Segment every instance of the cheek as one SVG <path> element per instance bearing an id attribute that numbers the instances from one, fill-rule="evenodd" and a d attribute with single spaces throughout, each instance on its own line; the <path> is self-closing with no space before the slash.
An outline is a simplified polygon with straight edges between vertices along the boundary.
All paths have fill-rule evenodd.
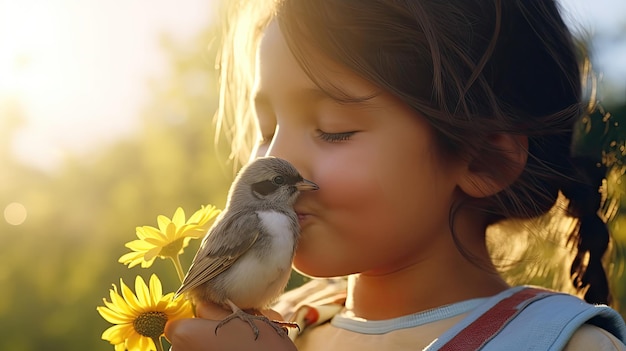
<path id="1" fill-rule="evenodd" d="M 319 277 L 344 275 L 353 273 L 357 267 L 353 267 L 353 261 L 350 254 L 364 251 L 361 247 L 362 242 L 371 243 L 371 238 L 367 238 L 370 232 L 374 230 L 372 226 L 377 224 L 373 217 L 377 213 L 375 202 L 380 195 L 377 182 L 369 176 L 367 171 L 363 166 L 368 164 L 355 155 L 348 157 L 339 157 L 342 153 L 335 153 L 324 158 L 323 163 L 317 163 L 314 168 L 315 172 L 312 177 L 321 189 L 311 194 L 302 201 L 311 203 L 316 217 L 303 229 L 294 262 L 295 267 L 300 271 L 306 274 Z M 369 226 L 370 230 L 364 231 Z"/>
<path id="2" fill-rule="evenodd" d="M 317 166 L 315 177 L 320 186 L 320 192 L 314 195 L 319 217 L 312 225 L 304 230 L 295 260 L 296 268 L 307 274 L 318 276 L 330 276 L 343 275 L 393 266 L 399 260 L 415 254 L 434 235 L 438 235 L 447 225 L 448 203 L 443 195 L 448 187 L 443 178 L 436 175 L 427 158 L 422 155 L 404 155 L 399 151 L 396 157 L 385 157 L 374 152 L 357 155 L 342 160 L 326 159 L 325 167 Z"/>
<path id="3" fill-rule="evenodd" d="M 376 165 L 386 168 L 380 162 L 371 157 L 367 157 L 367 153 L 343 153 L 339 152 L 334 155 L 325 157 L 323 161 L 315 167 L 315 178 L 321 189 L 316 195 L 316 202 L 324 213 L 324 217 L 331 219 L 337 223 L 350 223 L 354 224 L 367 222 L 366 217 L 361 216 L 374 208 L 384 189 L 384 178 L 379 176 L 372 166 Z"/>
<path id="4" fill-rule="evenodd" d="M 429 154 L 425 152 L 410 152 L 400 149 L 388 150 L 380 149 L 365 152 L 327 157 L 322 165 L 316 167 L 315 178 L 321 188 L 317 201 L 326 212 L 325 215 L 336 218 L 337 221 L 345 217 L 345 222 L 356 222 L 365 225 L 389 221 L 400 224 L 404 220 L 409 220 L 428 209 L 439 197 L 444 197 L 446 178 L 438 175 Z"/>
<path id="5" fill-rule="evenodd" d="M 321 190 L 314 195 L 317 218 L 308 227 L 304 228 L 294 263 L 297 269 L 307 274 L 318 276 L 329 276 L 344 275 L 357 272 L 367 268 L 364 261 L 374 257 L 382 248 L 395 245 L 393 236 L 399 233 L 406 233 L 410 224 L 401 222 L 413 217 L 404 215 L 396 208 L 403 205 L 401 198 L 405 193 L 400 187 L 389 186 L 398 182 L 390 182 L 384 177 L 390 177 L 366 166 L 373 161 L 362 162 L 352 157 L 352 166 L 340 166 L 327 162 L 328 168 L 318 168 L 315 178 Z"/>

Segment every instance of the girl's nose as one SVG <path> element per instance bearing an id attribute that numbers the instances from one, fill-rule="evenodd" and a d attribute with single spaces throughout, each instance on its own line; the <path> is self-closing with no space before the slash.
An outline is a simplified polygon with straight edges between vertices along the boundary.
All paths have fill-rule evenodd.
<path id="1" fill-rule="evenodd" d="M 284 159 L 293 164 L 303 177 L 307 178 L 310 174 L 307 159 L 310 156 L 305 147 L 303 138 L 297 137 L 292 133 L 290 133 L 277 127 L 272 141 L 265 154 L 267 156 L 272 156 Z"/>

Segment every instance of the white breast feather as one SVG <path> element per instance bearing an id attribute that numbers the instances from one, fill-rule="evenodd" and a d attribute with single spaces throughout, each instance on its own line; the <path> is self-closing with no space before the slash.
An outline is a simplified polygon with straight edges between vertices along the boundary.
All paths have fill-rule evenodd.
<path id="1" fill-rule="evenodd" d="M 279 262 L 284 262 L 284 260 L 290 260 L 294 244 L 294 236 L 291 230 L 291 224 L 287 215 L 274 211 L 257 211 L 261 223 L 272 237 L 272 242 L 275 259 Z"/>
<path id="2" fill-rule="evenodd" d="M 285 214 L 274 211 L 257 211 L 262 226 L 271 237 L 272 253 L 264 258 L 262 263 L 253 255 L 246 254 L 235 263 L 234 268 L 240 273 L 232 277 L 233 281 L 229 281 L 231 291 L 237 292 L 236 296 L 232 296 L 231 300 L 241 308 L 262 307 L 257 305 L 259 301 L 263 301 L 261 305 L 267 305 L 281 293 L 289 279 L 295 239 L 291 229 L 289 218 Z"/>

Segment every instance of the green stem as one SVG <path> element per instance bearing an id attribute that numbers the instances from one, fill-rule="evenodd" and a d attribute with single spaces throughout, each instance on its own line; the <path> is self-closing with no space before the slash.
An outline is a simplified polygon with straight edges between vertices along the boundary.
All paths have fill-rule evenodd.
<path id="1" fill-rule="evenodd" d="M 162 346 L 161 338 L 159 337 L 155 338 L 152 338 L 153 341 L 156 347 L 157 351 L 164 351 L 163 344 Z"/>
<path id="2" fill-rule="evenodd" d="M 182 283 L 184 279 L 185 274 L 182 267 L 180 260 L 179 255 L 174 255 L 176 256 L 170 256 L 176 269 L 176 271 L 181 282 Z"/>

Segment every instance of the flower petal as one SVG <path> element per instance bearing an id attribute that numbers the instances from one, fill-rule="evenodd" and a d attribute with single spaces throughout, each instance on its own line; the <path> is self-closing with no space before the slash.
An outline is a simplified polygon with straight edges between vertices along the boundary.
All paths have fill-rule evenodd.
<path id="1" fill-rule="evenodd" d="M 110 323 L 115 324 L 122 324 L 129 323 L 129 321 L 127 317 L 119 314 L 106 307 L 98 306 L 96 309 L 102 317 L 104 319 Z"/>
<path id="2" fill-rule="evenodd" d="M 136 234 L 139 239 L 142 240 L 146 238 L 154 235 L 154 232 L 159 232 L 159 229 L 156 228 L 152 226 L 142 226 L 136 228 Z"/>
<path id="3" fill-rule="evenodd" d="M 155 247 L 160 247 L 164 246 L 168 244 L 170 240 L 166 239 L 165 240 L 161 238 L 146 238 L 144 242 L 149 244 L 151 246 L 146 251 Z"/>
<path id="4" fill-rule="evenodd" d="M 189 300 L 177 298 L 174 302 L 171 302 L 167 309 L 168 320 L 175 320 L 185 318 L 189 318 L 193 317 L 193 310 L 191 304 Z"/>
<path id="5" fill-rule="evenodd" d="M 151 266 L 155 260 L 156 257 L 154 257 L 148 260 L 146 260 L 145 256 L 143 261 L 141 261 L 141 267 L 143 268 L 147 268 L 151 267 Z"/>
<path id="6" fill-rule="evenodd" d="M 111 309 L 112 310 L 120 314 L 132 314 L 132 312 L 131 308 L 127 303 L 124 298 L 117 293 L 117 291 L 111 290 L 110 289 Z M 103 301 L 105 301 L 104 298 Z M 107 307 L 109 306 L 108 304 Z"/>
<path id="7" fill-rule="evenodd" d="M 200 209 L 193 213 L 187 221 L 186 223 L 190 224 L 193 223 L 199 224 L 201 220 L 205 217 L 205 214 L 207 214 L 207 207 L 206 209 L 203 205 Z"/>
<path id="8" fill-rule="evenodd" d="M 124 342 L 134 330 L 132 324 L 121 324 L 119 325 L 115 325 L 105 330 L 102 334 L 102 339 L 108 341 L 112 344 L 119 344 Z"/>
<path id="9" fill-rule="evenodd" d="M 158 301 L 162 299 L 163 295 L 162 290 L 162 285 L 157 275 L 156 274 L 152 274 L 149 281 L 149 293 L 152 299 L 152 305 L 155 306 L 157 305 Z"/>
<path id="10" fill-rule="evenodd" d="M 221 211 L 212 205 L 207 205 L 206 207 L 204 206 L 199 210 L 195 212 L 187 222 L 188 223 L 195 223 L 201 226 L 206 229 L 211 221 L 219 215 Z"/>
<path id="11" fill-rule="evenodd" d="M 176 239 L 177 229 L 176 223 L 170 222 L 166 228 L 165 234 L 167 238 L 170 242 Z"/>
<path id="12" fill-rule="evenodd" d="M 119 263 L 126 264 L 131 268 L 135 266 L 140 263 L 143 259 L 144 253 L 142 252 L 131 252 L 125 254 L 121 256 L 118 260 Z"/>
<path id="13" fill-rule="evenodd" d="M 171 220 L 165 216 L 161 215 L 160 214 L 157 218 L 158 226 L 160 232 L 165 232 L 166 227 L 171 223 Z"/>
<path id="14" fill-rule="evenodd" d="M 125 246 L 126 247 L 134 251 L 144 251 L 148 250 L 154 246 L 151 242 L 150 240 L 154 240 L 156 239 L 151 237 L 147 237 L 141 240 L 134 240 L 126 243 Z"/>
<path id="15" fill-rule="evenodd" d="M 146 307 L 154 307 L 151 305 L 151 301 L 150 294 L 148 288 L 148 287 L 141 276 L 137 276 L 135 282 L 135 292 L 140 305 Z"/>
<path id="16" fill-rule="evenodd" d="M 144 308 L 140 303 L 138 299 L 129 287 L 122 282 L 121 287 L 122 295 L 124 299 L 128 305 L 133 311 L 135 313 L 140 312 L 144 310 Z"/>
<path id="17" fill-rule="evenodd" d="M 166 225 L 165 225 L 163 230 L 160 230 L 153 227 L 149 227 L 149 226 L 144 227 L 144 230 L 146 234 L 146 238 L 150 237 L 153 238 L 162 240 L 163 242 L 167 242 L 167 237 L 164 233 L 164 229 L 168 226 Z"/>
<path id="18" fill-rule="evenodd" d="M 156 247 L 146 252 L 144 256 L 144 260 L 146 261 L 150 261 L 154 260 L 161 250 L 161 247 Z"/>
<path id="19" fill-rule="evenodd" d="M 156 347 L 153 342 L 151 338 L 142 336 L 138 340 L 137 351 L 156 350 Z"/>
<path id="20" fill-rule="evenodd" d="M 132 310 L 128 306 L 125 301 L 122 300 L 121 303 L 115 303 L 106 301 L 106 299 L 102 299 L 105 305 L 104 307 L 109 309 L 113 313 L 117 314 L 119 318 L 126 319 L 126 321 L 122 323 L 127 323 L 131 322 L 134 318 L 134 314 Z M 114 323 L 119 323 L 117 322 L 111 322 Z"/>
<path id="21" fill-rule="evenodd" d="M 132 351 L 146 351 L 139 347 L 140 345 L 140 339 L 143 338 L 140 334 L 136 333 L 132 333 L 126 341 L 126 344 L 127 350 Z"/>
<path id="22" fill-rule="evenodd" d="M 172 222 L 178 227 L 184 224 L 185 222 L 185 215 L 184 211 L 182 207 L 178 207 L 175 212 L 172 218 Z"/>

